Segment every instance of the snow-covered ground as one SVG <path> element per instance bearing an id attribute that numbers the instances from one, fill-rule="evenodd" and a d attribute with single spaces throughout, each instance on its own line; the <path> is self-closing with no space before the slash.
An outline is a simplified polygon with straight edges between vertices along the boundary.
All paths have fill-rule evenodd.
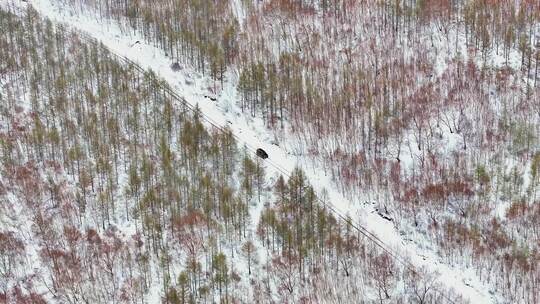
<path id="1" fill-rule="evenodd" d="M 171 61 L 162 50 L 145 43 L 141 35 L 128 35 L 113 23 L 102 23 L 92 16 L 72 12 L 67 8 L 58 6 L 52 0 L 36 0 L 20 1 L 0 0 L 1 5 L 12 4 L 21 8 L 31 4 L 40 13 L 57 23 L 64 23 L 99 40 L 113 52 L 130 59 L 145 69 L 151 69 L 162 78 L 166 80 L 175 91 L 192 105 L 198 104 L 203 114 L 218 126 L 228 126 L 237 137 L 240 145 L 245 145 L 251 148 L 262 148 L 267 151 L 270 157 L 266 165 L 266 170 L 269 176 L 291 171 L 296 166 L 302 167 L 319 194 L 323 188 L 327 189 L 329 201 L 341 214 L 349 214 L 355 219 L 361 219 L 361 224 L 383 241 L 392 250 L 409 259 L 412 264 L 419 268 L 424 266 L 429 270 L 440 274 L 440 283 L 454 290 L 472 303 L 500 303 L 502 298 L 496 295 L 494 287 L 482 283 L 476 275 L 474 269 L 448 265 L 443 263 L 429 243 L 419 245 L 409 241 L 410 237 L 401 235 L 391 222 L 383 219 L 375 212 L 372 204 L 347 200 L 333 185 L 330 176 L 325 175 L 323 168 L 306 157 L 293 154 L 296 144 L 293 136 L 285 131 L 282 137 L 287 139 L 277 145 L 273 144 L 277 136 L 265 126 L 262 119 L 254 118 L 242 113 L 236 102 L 238 97 L 236 88 L 237 76 L 234 71 L 228 71 L 227 79 L 215 102 L 205 97 L 214 83 L 208 78 L 203 76 L 187 65 L 177 72 L 170 69 Z M 235 13 L 238 17 L 245 18 L 243 10 L 240 5 L 240 1 L 236 1 Z M 252 218 L 258 218 L 255 213 L 260 212 L 261 208 L 252 209 Z"/>

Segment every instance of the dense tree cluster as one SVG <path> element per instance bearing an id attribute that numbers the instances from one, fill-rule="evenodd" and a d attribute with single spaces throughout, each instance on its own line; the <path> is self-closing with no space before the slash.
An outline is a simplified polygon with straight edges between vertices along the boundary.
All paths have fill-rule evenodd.
<path id="1" fill-rule="evenodd" d="M 249 38 L 240 41 L 240 46 L 256 50 L 256 54 L 239 58 L 237 66 L 240 71 L 239 90 L 242 106 L 266 120 L 270 126 L 280 127 L 279 120 L 284 119 L 290 124 L 307 152 L 319 158 L 353 199 L 367 190 L 372 193 L 382 208 L 393 211 L 403 227 L 410 224 L 439 244 L 440 252 L 452 263 L 473 264 L 482 279 L 495 285 L 510 301 L 535 302 L 539 299 L 538 239 L 533 235 L 538 228 L 534 219 L 539 201 L 536 172 L 535 157 L 539 148 L 540 120 L 540 89 L 537 84 L 539 7 L 536 1 L 360 1 L 339 3 L 331 10 L 325 0 L 313 4 L 297 1 L 266 1 L 252 9 L 244 30 Z M 522 202 L 522 216 L 510 216 L 512 207 L 505 213 L 496 211 Z M 525 224 L 529 218 L 536 224 Z"/>
<path id="2" fill-rule="evenodd" d="M 233 8 L 229 1 L 193 0 L 195 1 L 175 0 L 160 1 L 158 6 L 154 1 L 149 0 L 137 1 L 95 1 L 91 0 L 75 1 L 62 1 L 61 2 L 68 7 L 75 6 L 82 11 L 86 11 L 89 7 L 94 9 L 102 20 L 113 19 L 125 25 L 127 29 L 139 32 L 149 42 L 163 49 L 174 60 L 191 64 L 203 73 L 209 73 L 213 78 L 222 80 L 226 67 L 232 63 L 238 52 L 237 38 L 239 27 L 237 20 L 233 14 Z"/>
<path id="3" fill-rule="evenodd" d="M 208 129 L 202 123 L 197 109 L 194 114 L 183 104 L 171 98 L 153 72 L 141 73 L 132 66 L 119 61 L 97 43 L 90 44 L 76 34 L 43 20 L 30 9 L 22 19 L 2 10 L 0 21 L 3 30 L 0 36 L 2 81 L 1 108 L 1 173 L 2 217 L 20 217 L 28 231 L 16 225 L 4 227 L 0 234 L 0 246 L 2 253 L 2 295 L 16 300 L 19 292 L 18 279 L 26 278 L 30 287 L 21 297 L 35 297 L 32 282 L 48 289 L 45 298 L 55 298 L 65 302 L 132 302 L 147 298 L 152 289 L 165 290 L 177 284 L 175 266 L 184 269 L 178 283 L 185 287 L 184 302 L 213 297 L 217 285 L 221 291 L 224 275 L 229 275 L 227 258 L 221 252 L 223 246 L 245 238 L 249 217 L 248 210 L 251 198 L 235 182 L 236 178 L 255 179 L 251 170 L 240 166 L 239 151 L 230 131 Z M 35 274 L 29 266 L 40 262 L 44 269 Z M 219 257 L 220 266 L 205 261 L 213 256 Z M 253 162 L 246 154 L 244 163 Z M 203 276 L 207 272 L 216 274 L 210 277 Z"/>

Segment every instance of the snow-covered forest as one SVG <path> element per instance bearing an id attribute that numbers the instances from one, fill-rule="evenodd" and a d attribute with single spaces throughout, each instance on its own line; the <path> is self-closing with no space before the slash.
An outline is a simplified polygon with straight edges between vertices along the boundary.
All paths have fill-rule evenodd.
<path id="1" fill-rule="evenodd" d="M 485 0 L 262 0 L 167 0 L 158 2 L 147 0 L 0 0 L 0 303 L 540 303 L 540 48 L 540 2 L 532 0 L 493 1 Z M 269 159 L 257 158 L 255 147 L 267 150 Z"/>

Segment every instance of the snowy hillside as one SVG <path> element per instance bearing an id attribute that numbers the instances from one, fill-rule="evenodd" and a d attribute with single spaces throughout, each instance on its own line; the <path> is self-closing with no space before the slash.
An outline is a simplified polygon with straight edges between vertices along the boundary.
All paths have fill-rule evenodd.
<path id="1" fill-rule="evenodd" d="M 84 130 L 69 146 L 62 162 L 55 166 L 54 140 L 49 151 L 32 151 L 24 129 L 15 138 L 18 163 L 34 173 L 19 173 L 5 163 L 1 185 L 5 185 L 2 235 L 9 244 L 21 244 L 26 254 L 22 265 L 44 265 L 43 270 L 17 269 L 21 279 L 2 282 L 6 299 L 15 299 L 18 292 L 30 297 L 35 293 L 45 301 L 90 302 L 134 301 L 137 292 L 148 303 L 184 301 L 188 284 L 192 301 L 253 302 L 345 302 L 410 302 L 533 303 L 538 296 L 538 217 L 526 208 L 538 209 L 536 140 L 540 116 L 525 117 L 530 133 L 508 121 L 519 143 L 494 152 L 475 139 L 482 132 L 474 122 L 489 120 L 479 108 L 487 105 L 470 101 L 482 93 L 455 80 L 461 69 L 483 81 L 474 66 L 503 65 L 504 57 L 493 55 L 470 58 L 467 67 L 451 58 L 467 54 L 465 36 L 450 30 L 446 37 L 430 35 L 435 52 L 435 71 L 422 71 L 413 89 L 436 99 L 431 83 L 444 84 L 447 96 L 434 116 L 431 105 L 413 109 L 421 113 L 424 108 L 423 121 L 413 116 L 402 132 L 390 136 L 383 149 L 382 137 L 393 132 L 390 127 L 374 130 L 374 154 L 360 154 L 364 135 L 350 131 L 360 126 L 344 117 L 344 125 L 325 131 L 304 116 L 301 109 L 290 108 L 276 120 L 274 110 L 262 111 L 252 105 L 260 101 L 255 86 L 245 84 L 249 77 L 242 61 L 231 62 L 225 71 L 211 67 L 209 73 L 154 41 L 148 39 L 152 35 L 131 29 L 129 18 L 110 16 L 92 2 L 69 5 L 51 0 L 23 2 L 3 1 L 2 6 L 23 17 L 29 5 L 51 20 L 57 40 L 58 55 L 70 49 L 67 66 L 73 69 L 88 49 L 92 60 L 105 60 L 102 66 L 120 66 L 126 74 L 111 74 L 106 86 L 111 86 L 112 94 L 99 92 L 104 80 L 97 75 L 76 86 L 67 80 L 69 93 L 82 88 L 95 92 L 97 99 L 119 95 L 144 101 L 144 117 L 129 116 L 113 125 L 112 130 L 126 129 L 115 144 L 114 133 L 104 132 L 101 139 L 85 138 L 100 128 Z M 48 243 L 35 230 L 39 216 L 28 211 L 56 209 L 56 197 L 38 208 L 27 205 L 36 200 L 22 197 L 32 186 L 12 183 L 14 179 L 31 175 L 40 188 L 66 192 L 65 205 L 79 204 L 73 214 L 51 213 L 47 216 L 64 235 L 63 248 L 83 230 L 92 245 L 94 229 L 104 244 L 125 242 L 117 254 L 129 264 L 133 255 L 142 254 L 132 275 L 132 265 L 111 264 L 105 255 L 102 274 L 110 274 L 109 282 L 99 279 L 103 287 L 114 286 L 108 295 L 94 292 L 90 301 L 84 280 L 93 281 L 92 275 L 69 289 L 71 294 L 59 292 L 54 276 L 60 273 L 55 259 L 49 262 L 43 252 Z M 81 114 L 55 119 L 35 109 L 35 95 L 42 90 L 55 99 L 62 86 L 53 68 L 52 87 L 34 92 L 33 80 L 23 72 L 7 70 L 1 84 L 14 112 L 4 117 L 5 134 L 12 134 L 7 124 L 21 124 L 35 134 L 43 123 L 36 123 L 36 115 L 47 122 L 45 135 L 60 131 L 60 138 L 74 140 L 67 127 L 79 124 Z M 221 180 L 224 173 L 232 201 L 230 214 L 218 207 L 215 232 L 202 224 L 211 217 L 190 213 L 193 199 L 200 202 L 201 211 L 208 212 L 201 190 L 171 193 L 162 187 L 201 187 Z M 235 1 L 222 16 L 238 20 L 238 30 L 250 35 L 280 36 L 269 27 L 250 29 L 258 19 L 270 23 L 281 17 L 266 13 L 274 9 L 271 4 L 246 7 L 244 2 Z M 212 137 L 207 140 L 228 143 L 194 149 L 203 151 L 219 149 L 213 161 L 211 155 L 191 165 L 182 135 L 171 135 L 186 129 L 183 123 L 197 119 Z M 336 226 L 317 236 L 332 248 L 302 240 L 314 238 L 314 231 L 295 232 L 294 239 L 279 226 L 320 227 L 310 215 L 304 219 L 303 208 L 285 208 L 298 199 L 305 203 L 312 201 L 322 208 L 316 219 Z M 281 31 L 297 31 L 299 36 L 255 55 L 273 57 L 287 49 L 317 46 L 306 33 L 324 32 L 325 23 L 312 23 L 309 31 L 300 23 L 289 29 L 285 16 Z M 500 77 L 487 90 L 497 95 L 487 102 L 501 118 L 507 118 L 511 89 L 503 92 Z M 512 255 L 502 252 L 508 269 L 500 272 L 485 264 L 500 257 L 484 252 L 494 242 L 511 249 Z M 134 193 L 138 170 L 157 170 L 140 195 Z M 113 163 L 104 167 L 100 154 L 105 138 L 111 143 Z M 173 201 L 186 204 L 186 210 L 154 211 L 154 205 Z M 175 225 L 202 226 L 178 237 L 187 237 L 186 243 L 176 244 Z M 322 64 L 332 76 L 332 66 L 346 65 L 352 54 L 344 44 L 344 58 Z M 81 154 L 97 175 L 89 179 L 78 171 Z M 280 175 L 290 176 L 286 199 L 280 198 Z M 46 48 L 30 58 L 51 67 Z M 519 67 L 519 56 L 514 48 L 506 55 L 510 67 Z M 311 56 L 324 61 L 334 50 L 309 50 Z M 271 156 L 265 161 L 254 159 L 254 150 L 261 147 Z M 189 253 L 200 263 L 200 278 L 191 270 Z M 519 218 L 531 218 L 530 232 L 520 230 Z M 222 206 L 224 189 L 214 191 L 212 202 Z M 83 39 L 69 39 L 62 33 L 81 30 Z M 125 79 L 135 92 L 127 94 L 116 78 Z M 149 72 L 143 75 L 121 58 L 125 57 Z M 81 197 L 90 196 L 89 211 L 81 211 Z M 191 107 L 199 106 L 201 118 L 187 110 L 181 98 Z M 523 179 L 520 187 L 502 182 L 512 177 Z M 95 114 L 109 115 L 116 106 L 112 103 Z M 525 285 L 520 275 L 526 267 L 532 279 Z M 73 217 L 74 232 L 59 219 Z M 22 291 L 16 291 L 27 278 L 37 277 Z M 221 139 L 221 127 L 230 130 L 230 139 Z M 175 163 L 169 170 L 165 161 L 171 152 Z M 96 116 L 97 122 L 109 128 L 109 119 Z M 38 108 L 56 107 L 44 98 Z M 348 34 L 347 23 L 342 23 L 337 30 Z M 427 98 L 414 91 L 408 99 Z M 300 194 L 289 191 L 296 180 Z M 502 165 L 486 169 L 488 160 Z M 454 34 L 457 47 L 451 50 L 450 40 Z M 501 290 L 500 284 L 516 285 L 508 290 Z M 538 104 L 536 85 L 531 100 Z M 465 248 L 449 249 L 454 241 Z M 141 94 L 139 82 L 148 82 Z M 127 283 L 132 291 L 131 297 L 124 290 Z M 251 270 L 251 255 L 258 264 Z M 146 253 L 136 253 L 141 243 Z M 381 55 L 367 55 L 367 62 Z M 46 196 L 39 195 L 37 201 L 47 201 Z M 163 127 L 171 133 L 159 135 Z M 135 140 L 133 148 L 123 146 Z M 147 156 L 151 168 L 144 168 Z M 442 179 L 435 174 L 446 170 Z M 519 78 L 506 75 L 514 83 Z M 388 119 L 387 125 L 400 124 Z M 166 122 L 167 114 L 176 118 Z M 24 198 L 26 208 L 18 206 Z M 503 283 L 496 277 L 507 276 Z M 80 113 L 92 113 L 90 107 Z M 127 104 L 117 109 L 131 109 Z M 60 166 L 54 173 L 50 167 Z"/>

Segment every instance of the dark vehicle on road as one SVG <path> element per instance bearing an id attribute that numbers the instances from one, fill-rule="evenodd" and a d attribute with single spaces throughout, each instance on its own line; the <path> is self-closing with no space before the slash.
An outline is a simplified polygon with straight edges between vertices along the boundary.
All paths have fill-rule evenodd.
<path id="1" fill-rule="evenodd" d="M 263 149 L 259 148 L 256 151 L 257 156 L 263 159 L 267 159 L 268 158 L 268 154 Z"/>

